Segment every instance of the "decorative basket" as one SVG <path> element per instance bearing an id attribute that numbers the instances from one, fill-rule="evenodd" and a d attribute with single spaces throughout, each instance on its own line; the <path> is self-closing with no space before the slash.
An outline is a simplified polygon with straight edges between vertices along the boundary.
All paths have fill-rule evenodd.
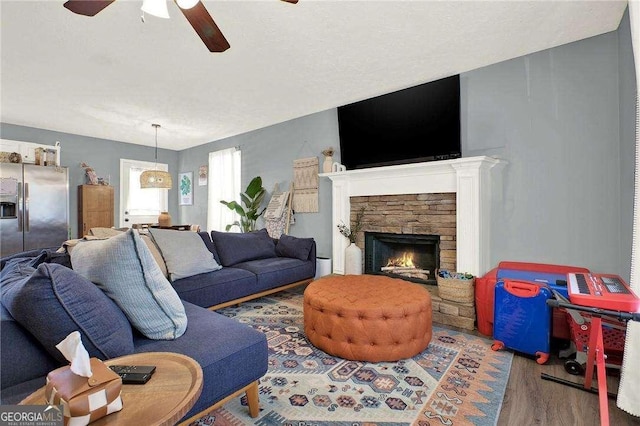
<path id="1" fill-rule="evenodd" d="M 470 279 L 465 279 L 442 277 L 438 274 L 436 274 L 439 295 L 442 299 L 460 303 L 474 303 L 474 298 L 475 296 L 474 291 L 475 277 Z"/>

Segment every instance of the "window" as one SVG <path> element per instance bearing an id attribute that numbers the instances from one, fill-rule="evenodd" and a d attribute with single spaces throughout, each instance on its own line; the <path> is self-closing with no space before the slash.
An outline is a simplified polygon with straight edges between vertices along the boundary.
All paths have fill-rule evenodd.
<path id="1" fill-rule="evenodd" d="M 157 223 L 159 212 L 168 210 L 168 190 L 151 188 L 143 189 L 140 186 L 140 176 L 143 171 L 157 167 L 158 170 L 168 171 L 168 164 L 150 162 L 122 159 L 120 161 L 120 204 L 121 208 L 120 223 L 120 227 L 130 227 L 134 224 L 141 223 Z"/>
<path id="2" fill-rule="evenodd" d="M 229 201 L 235 200 L 240 204 L 241 180 L 241 151 L 236 148 L 230 148 L 209 153 L 208 196 L 209 204 L 208 209 L 207 230 L 225 231 L 226 226 L 239 219 L 236 214 L 226 206 L 220 202 L 220 200 Z M 231 231 L 239 231 L 238 227 L 233 227 Z"/>

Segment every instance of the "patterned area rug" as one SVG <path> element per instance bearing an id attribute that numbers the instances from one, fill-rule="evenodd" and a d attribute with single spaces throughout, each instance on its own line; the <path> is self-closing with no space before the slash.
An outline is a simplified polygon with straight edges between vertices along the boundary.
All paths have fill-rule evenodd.
<path id="1" fill-rule="evenodd" d="M 431 342 L 427 349 L 413 358 L 392 362 L 371 363 L 346 360 L 331 356 L 313 346 L 304 336 L 302 294 L 301 290 L 281 293 L 217 311 L 264 332 L 268 340 L 269 354 L 269 370 L 260 381 L 260 414 L 256 419 L 249 416 L 245 398 L 237 398 L 193 423 L 197 425 L 337 425 L 353 426 L 398 425 L 496 425 L 510 370 L 513 355 L 507 351 L 492 352 L 490 340 L 435 326 Z"/>

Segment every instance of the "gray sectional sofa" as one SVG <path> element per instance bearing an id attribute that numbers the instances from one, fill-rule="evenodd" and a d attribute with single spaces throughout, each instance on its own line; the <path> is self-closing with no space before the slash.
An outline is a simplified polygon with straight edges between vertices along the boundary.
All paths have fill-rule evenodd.
<path id="1" fill-rule="evenodd" d="M 156 243 L 170 236 L 171 244 L 155 244 L 156 251 L 148 250 L 137 232 L 129 229 L 123 236 L 117 236 L 93 246 L 83 246 L 78 255 L 74 255 L 80 244 L 69 255 L 58 253 L 51 249 L 34 250 L 0 259 L 1 320 L 0 341 L 1 404 L 15 404 L 43 385 L 47 372 L 67 363 L 54 346 L 71 332 L 78 330 L 90 355 L 104 360 L 132 353 L 162 351 L 182 353 L 195 359 L 203 369 L 204 382 L 201 396 L 182 420 L 198 416 L 216 406 L 230 395 L 257 391 L 257 380 L 267 372 L 267 340 L 261 332 L 208 309 L 241 302 L 254 297 L 310 282 L 315 275 L 316 249 L 314 240 L 283 235 L 279 240 L 270 239 L 264 230 L 243 234 L 189 232 L 190 245 L 198 246 L 193 238 L 196 234 L 207 250 L 205 272 L 198 272 L 201 267 L 193 259 L 203 255 L 202 251 L 192 252 L 189 247 L 173 247 L 183 239 L 188 232 L 171 230 L 177 234 L 157 233 Z M 128 256 L 138 259 L 126 268 L 133 271 L 140 263 L 143 282 L 156 280 L 166 297 L 167 283 L 175 290 L 165 302 L 181 311 L 186 328 L 178 330 L 175 338 L 149 338 L 130 321 L 129 312 L 109 296 L 111 283 L 101 283 L 99 267 L 111 278 L 118 269 L 114 264 L 122 251 L 121 245 L 126 245 Z M 94 267 L 85 265 L 87 250 L 91 254 L 90 261 L 99 265 Z M 160 259 L 166 264 L 164 270 L 148 259 Z M 168 275 L 166 281 L 157 277 L 159 273 Z M 183 265 L 193 263 L 191 272 Z M 80 269 L 92 279 L 80 274 L 76 269 Z M 174 262 L 182 256 L 182 265 Z"/>

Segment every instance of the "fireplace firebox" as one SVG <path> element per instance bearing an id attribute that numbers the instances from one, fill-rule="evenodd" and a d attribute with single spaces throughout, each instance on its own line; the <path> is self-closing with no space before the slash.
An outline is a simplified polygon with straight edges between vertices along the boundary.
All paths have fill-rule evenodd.
<path id="1" fill-rule="evenodd" d="M 401 234 L 372 232 L 365 232 L 364 273 L 369 274 L 380 274 L 424 284 L 436 285 L 436 271 L 439 267 L 440 235 Z"/>

